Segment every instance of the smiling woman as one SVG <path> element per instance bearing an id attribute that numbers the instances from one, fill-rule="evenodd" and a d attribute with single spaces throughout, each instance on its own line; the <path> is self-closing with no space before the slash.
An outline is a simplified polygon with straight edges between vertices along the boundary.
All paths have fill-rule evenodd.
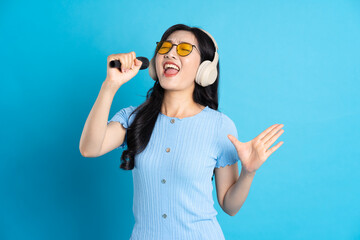
<path id="1" fill-rule="evenodd" d="M 226 192 L 233 183 L 237 169 L 238 156 L 235 147 L 227 137 L 230 134 L 237 138 L 237 131 L 234 122 L 226 115 L 218 111 L 219 60 L 216 42 L 210 34 L 199 28 L 178 24 L 167 29 L 156 45 L 154 53 L 149 65 L 149 73 L 155 83 L 148 93 L 145 102 L 138 106 L 131 106 L 121 109 L 109 120 L 105 136 L 103 140 L 101 154 L 117 148 L 123 149 L 120 168 L 133 171 L 134 197 L 133 207 L 135 223 L 130 239 L 197 239 L 218 240 L 225 239 L 216 217 L 217 213 L 213 205 L 212 191 L 213 187 L 212 182 L 216 170 L 216 183 L 219 203 L 223 210 Z M 116 139 L 116 144 L 110 139 Z"/>
<path id="2" fill-rule="evenodd" d="M 178 24 L 167 29 L 161 38 L 156 44 L 154 55 L 150 62 L 149 69 L 150 76 L 155 80 L 155 84 L 148 92 L 146 101 L 135 109 L 136 115 L 131 126 L 127 131 L 126 137 L 128 144 L 128 149 L 122 152 L 120 168 L 127 170 L 133 170 L 135 155 L 146 148 L 150 139 L 158 116 L 161 112 L 169 116 L 175 116 L 180 117 L 194 115 L 206 106 L 214 110 L 218 110 L 218 98 L 219 62 L 217 52 L 217 44 L 209 34 L 200 28 L 192 27 L 182 24 Z M 178 54 L 179 45 L 175 45 L 184 42 L 190 43 L 197 51 L 191 51 L 187 56 L 182 56 Z M 167 63 L 176 65 L 179 69 L 178 73 L 173 76 L 166 76 L 165 69 Z M 165 51 L 159 51 L 163 45 L 158 43 L 168 41 L 173 44 Z M 176 96 L 182 96 L 175 102 L 173 101 Z"/>

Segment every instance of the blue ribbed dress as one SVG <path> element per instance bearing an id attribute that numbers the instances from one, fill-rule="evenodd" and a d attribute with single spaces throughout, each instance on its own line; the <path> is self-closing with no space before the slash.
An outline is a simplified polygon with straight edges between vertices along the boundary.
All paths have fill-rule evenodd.
<path id="1" fill-rule="evenodd" d="M 201 112 L 193 116 L 180 119 L 159 113 L 149 142 L 144 151 L 139 154 L 135 155 L 135 165 L 132 171 L 134 192 L 133 201 L 133 210 L 135 221 L 130 240 L 218 240 L 225 239 L 220 226 L 216 218 L 217 212 L 213 206 L 214 202 L 212 195 L 213 185 L 211 179 L 214 168 L 234 164 L 239 160 L 236 149 L 226 135 L 230 134 L 238 138 L 236 125 L 229 117 L 222 113 L 206 106 Z M 108 122 L 115 121 L 119 122 L 127 129 L 135 118 L 136 112 L 130 115 L 137 107 L 129 106 L 118 111 Z M 117 149 L 127 148 L 127 133 L 124 142 Z"/>

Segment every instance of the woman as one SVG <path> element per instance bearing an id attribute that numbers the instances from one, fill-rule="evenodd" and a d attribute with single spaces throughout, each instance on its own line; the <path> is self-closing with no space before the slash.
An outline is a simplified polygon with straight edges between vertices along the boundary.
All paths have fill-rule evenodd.
<path id="1" fill-rule="evenodd" d="M 149 91 L 145 102 L 137 107 L 131 106 L 121 109 L 106 123 L 113 98 L 118 89 L 137 74 L 141 65 L 134 52 L 119 54 L 113 54 L 108 57 L 108 65 L 111 60 L 118 59 L 122 65 L 122 70 L 107 68 L 107 75 L 97 99 L 86 121 L 80 142 L 80 150 L 83 156 L 88 157 L 100 156 L 116 148 L 128 148 L 122 152 L 120 169 L 133 170 L 134 196 L 133 208 L 135 219 L 135 224 L 130 239 L 225 239 L 216 217 L 217 213 L 213 206 L 212 191 L 212 181 L 215 174 L 217 198 L 221 207 L 227 214 L 234 216 L 242 206 L 248 194 L 255 172 L 271 153 L 281 146 L 282 142 L 268 149 L 282 133 L 282 125 L 274 124 L 250 142 L 245 143 L 239 142 L 235 124 L 229 117 L 218 111 L 218 97 L 219 67 L 216 42 L 208 33 L 201 29 L 180 24 L 176 24 L 168 29 L 157 44 L 154 55 L 150 63 L 149 70 L 150 75 L 155 81 L 154 87 Z M 242 169 L 239 177 L 237 160 L 241 161 Z"/>

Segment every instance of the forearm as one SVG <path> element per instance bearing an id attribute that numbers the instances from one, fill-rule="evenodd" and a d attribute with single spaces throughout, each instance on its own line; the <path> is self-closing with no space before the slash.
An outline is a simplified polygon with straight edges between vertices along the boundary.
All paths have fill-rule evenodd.
<path id="1" fill-rule="evenodd" d="M 237 181 L 230 187 L 225 195 L 223 204 L 224 206 L 224 211 L 230 215 L 233 216 L 239 211 L 246 199 L 248 195 L 250 188 L 252 182 L 255 174 L 255 172 L 251 173 L 249 173 L 242 169 L 239 177 Z"/>
<path id="2" fill-rule="evenodd" d="M 117 87 L 111 85 L 105 80 L 102 85 L 98 96 L 91 110 L 85 123 L 83 131 L 81 136 L 79 149 L 83 156 L 96 156 L 97 153 L 100 152 L 103 140 L 105 136 L 110 109 L 114 96 L 117 90 Z"/>

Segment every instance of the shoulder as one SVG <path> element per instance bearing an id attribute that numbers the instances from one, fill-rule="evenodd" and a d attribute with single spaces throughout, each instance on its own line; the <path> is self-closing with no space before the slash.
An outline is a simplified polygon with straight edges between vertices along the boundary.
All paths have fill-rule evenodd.
<path id="1" fill-rule="evenodd" d="M 225 126 L 229 126 L 234 127 L 235 125 L 234 121 L 227 115 L 223 113 L 220 113 L 220 120 L 222 125 Z"/>
<path id="2" fill-rule="evenodd" d="M 137 108 L 137 106 L 136 106 L 130 105 L 132 106 L 125 107 L 119 110 L 117 113 L 118 114 L 128 117 L 134 113 L 135 115 L 135 111 Z"/>
<path id="3" fill-rule="evenodd" d="M 134 110 L 136 110 L 137 106 L 131 106 L 125 107 L 117 111 L 113 117 L 109 120 L 108 119 L 108 124 L 112 121 L 116 121 L 122 123 L 125 128 L 127 128 L 131 123 L 134 119 L 134 115 L 135 116 Z"/>
<path id="4" fill-rule="evenodd" d="M 219 127 L 228 126 L 233 126 L 235 125 L 233 121 L 229 116 L 224 113 L 214 109 L 208 108 L 208 114 L 209 112 L 211 118 L 216 120 Z"/>
<path id="5" fill-rule="evenodd" d="M 133 105 L 123 108 L 124 111 L 132 113 L 135 109 L 137 109 L 138 106 L 134 106 Z"/>
<path id="6" fill-rule="evenodd" d="M 219 116 L 218 123 L 218 130 L 217 130 L 219 139 L 220 138 L 225 138 L 227 142 L 228 140 L 227 135 L 230 134 L 236 137 L 238 137 L 237 133 L 237 129 L 235 124 L 234 122 L 228 115 L 221 112 L 219 112 L 218 118 Z"/>
<path id="7" fill-rule="evenodd" d="M 220 120 L 222 113 L 217 110 L 213 109 L 209 107 L 205 108 L 207 109 L 206 113 L 207 112 L 206 118 L 209 119 L 214 119 L 218 121 Z"/>

